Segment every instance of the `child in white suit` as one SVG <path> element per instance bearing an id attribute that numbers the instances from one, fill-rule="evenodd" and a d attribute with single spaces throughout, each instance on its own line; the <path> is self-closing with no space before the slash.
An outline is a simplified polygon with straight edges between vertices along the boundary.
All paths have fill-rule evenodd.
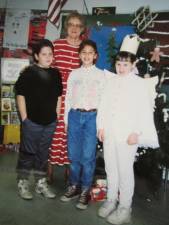
<path id="1" fill-rule="evenodd" d="M 112 77 L 105 88 L 98 111 L 97 118 L 97 123 L 98 137 L 100 141 L 103 141 L 104 147 L 104 153 L 105 167 L 107 175 L 107 184 L 108 186 L 107 199 L 99 209 L 98 214 L 100 217 L 107 218 L 107 221 L 113 224 L 121 224 L 130 222 L 131 216 L 131 207 L 134 190 L 134 178 L 133 165 L 137 148 L 141 146 L 155 148 L 159 147 L 158 140 L 153 118 L 153 110 L 147 87 L 143 78 L 141 78 L 134 73 L 135 63 L 136 58 L 135 54 L 138 46 L 132 47 L 131 52 L 127 51 L 129 46 L 128 43 L 117 55 L 115 61 L 115 66 L 117 74 L 112 74 Z"/>

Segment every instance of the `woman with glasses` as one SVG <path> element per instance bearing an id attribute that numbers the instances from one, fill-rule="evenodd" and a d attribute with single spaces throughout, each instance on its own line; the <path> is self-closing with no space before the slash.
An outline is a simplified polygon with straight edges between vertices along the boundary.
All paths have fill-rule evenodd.
<path id="1" fill-rule="evenodd" d="M 62 77 L 63 91 L 62 95 L 61 108 L 60 114 L 58 117 L 58 123 L 55 131 L 53 137 L 52 143 L 50 149 L 49 161 L 48 174 L 48 179 L 51 183 L 53 176 L 53 165 L 60 165 L 60 166 L 69 164 L 67 153 L 67 139 L 64 127 L 64 123 L 63 116 L 64 118 L 65 101 L 65 97 L 67 86 L 67 80 L 71 71 L 79 67 L 80 63 L 78 52 L 79 46 L 81 42 L 81 35 L 84 30 L 85 25 L 84 18 L 78 12 L 74 12 L 69 14 L 65 20 L 64 24 L 64 28 L 66 32 L 66 37 L 64 38 L 58 39 L 53 42 L 54 48 L 54 59 L 53 66 L 59 69 Z M 68 172 L 67 166 L 65 176 Z"/>

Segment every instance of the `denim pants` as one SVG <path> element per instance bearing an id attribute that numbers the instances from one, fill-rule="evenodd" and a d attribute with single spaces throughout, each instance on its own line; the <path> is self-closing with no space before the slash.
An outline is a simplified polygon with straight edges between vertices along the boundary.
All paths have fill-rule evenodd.
<path id="1" fill-rule="evenodd" d="M 97 140 L 96 135 L 96 112 L 80 112 L 73 109 L 71 109 L 68 116 L 68 155 L 71 163 L 70 166 L 70 175 L 69 180 L 71 185 L 77 185 L 81 186 L 82 190 L 90 188 L 92 184 L 95 167 L 96 161 L 96 144 Z"/>
<path id="2" fill-rule="evenodd" d="M 22 122 L 21 131 L 21 140 L 20 149 L 17 166 L 18 179 L 28 179 L 29 176 L 31 172 L 31 170 L 34 170 L 34 175 L 36 180 L 40 179 L 46 176 L 47 170 L 48 159 L 49 149 L 52 138 L 56 125 L 56 121 L 51 123 L 47 125 L 42 125 L 35 123 L 28 119 L 27 119 Z"/>

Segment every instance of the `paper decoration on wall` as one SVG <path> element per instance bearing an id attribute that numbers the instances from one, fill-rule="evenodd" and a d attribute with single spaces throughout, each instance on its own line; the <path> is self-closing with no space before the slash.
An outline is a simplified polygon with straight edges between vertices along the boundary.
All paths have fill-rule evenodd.
<path id="1" fill-rule="evenodd" d="M 20 48 L 14 49 L 4 48 L 3 55 L 3 57 L 17 58 L 21 58 L 32 59 L 31 54 L 32 56 L 32 52 L 31 50 L 33 45 L 45 36 L 47 20 L 47 10 L 31 10 L 31 12 L 29 24 L 29 30 L 28 41 L 28 45 L 27 49 L 18 49 Z"/>
<path id="2" fill-rule="evenodd" d="M 157 56 L 155 61 L 154 59 L 156 58 L 152 58 L 152 61 L 157 63 L 160 65 L 169 65 L 169 12 L 158 12 L 158 16 L 157 17 L 153 22 L 153 26 L 150 26 L 146 28 L 146 30 L 140 35 L 144 38 L 146 38 L 157 41 L 156 42 L 156 48 L 154 52 L 151 52 L 150 53 L 150 57 L 155 56 L 158 54 L 159 58 Z M 153 56 L 151 53 L 154 53 Z M 155 49 L 151 50 L 153 51 Z"/>
<path id="3" fill-rule="evenodd" d="M 2 111 L 11 111 L 12 107 L 11 109 L 11 98 L 2 98 L 1 101 L 1 107 Z"/>
<path id="4" fill-rule="evenodd" d="M 164 55 L 163 54 L 163 52 L 161 52 L 159 47 L 155 47 L 157 48 L 153 48 L 155 49 L 149 53 L 152 55 L 152 56 L 150 60 L 151 62 L 156 61 L 158 64 L 160 61 L 160 56 Z"/>
<path id="5" fill-rule="evenodd" d="M 149 6 L 143 6 L 145 7 L 140 7 L 135 13 L 135 17 L 131 23 L 131 24 L 136 25 L 138 32 L 143 32 L 147 27 L 151 25 L 153 21 L 158 15 L 157 13 L 155 14 L 154 14 L 151 12 L 150 11 Z"/>
<path id="6" fill-rule="evenodd" d="M 1 125 L 5 125 L 10 123 L 10 113 L 8 112 L 1 112 Z"/>
<path id="7" fill-rule="evenodd" d="M 29 29 L 29 38 L 28 45 L 31 46 L 34 44 L 36 44 L 40 39 L 44 38 L 46 32 L 47 16 L 47 10 L 31 10 L 31 15 Z"/>
<path id="8" fill-rule="evenodd" d="M 11 89 L 10 85 L 2 85 L 1 90 L 1 96 L 2 98 L 6 98 L 11 97 Z"/>
<path id="9" fill-rule="evenodd" d="M 24 59 L 8 58 L 2 58 L 1 61 L 1 71 L 2 79 L 2 83 L 15 83 L 19 75 L 21 70 L 25 67 L 29 65 L 29 61 L 28 59 Z"/>
<path id="10" fill-rule="evenodd" d="M 5 24 L 4 38 L 3 43 L 3 47 L 6 48 L 14 49 L 18 48 L 23 49 L 27 49 L 28 41 L 29 24 L 30 16 L 30 10 L 11 9 L 7 9 L 6 13 Z"/>

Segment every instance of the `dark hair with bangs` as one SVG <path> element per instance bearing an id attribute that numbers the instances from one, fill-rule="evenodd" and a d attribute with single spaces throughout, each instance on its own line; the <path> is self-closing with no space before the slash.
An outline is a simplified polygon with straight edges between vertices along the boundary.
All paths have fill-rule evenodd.
<path id="1" fill-rule="evenodd" d="M 136 61 L 136 56 L 133 54 L 129 52 L 123 51 L 122 51 L 118 53 L 117 54 L 115 58 L 115 62 L 118 61 L 125 61 L 133 63 Z"/>
<path id="2" fill-rule="evenodd" d="M 52 52 L 54 52 L 54 47 L 51 41 L 47 39 L 41 39 L 38 43 L 33 46 L 33 51 L 32 55 L 33 53 L 33 57 L 35 61 L 36 63 L 37 61 L 35 57 L 35 53 L 36 54 L 38 55 L 43 47 L 48 47 L 52 49 Z"/>
<path id="3" fill-rule="evenodd" d="M 94 40 L 87 39 L 85 40 L 83 40 L 80 45 L 79 48 L 78 53 L 79 51 L 79 55 L 80 53 L 85 47 L 86 46 L 91 46 L 94 50 L 98 57 L 98 52 L 96 42 L 92 41 Z M 96 58 L 93 62 L 93 64 L 95 64 L 97 60 Z"/>
<path id="4" fill-rule="evenodd" d="M 87 39 L 83 41 L 82 41 L 79 47 L 78 53 L 79 51 L 79 53 L 83 50 L 85 46 L 91 46 L 94 50 L 97 55 L 98 53 L 97 46 L 95 42 L 93 40 Z"/>

